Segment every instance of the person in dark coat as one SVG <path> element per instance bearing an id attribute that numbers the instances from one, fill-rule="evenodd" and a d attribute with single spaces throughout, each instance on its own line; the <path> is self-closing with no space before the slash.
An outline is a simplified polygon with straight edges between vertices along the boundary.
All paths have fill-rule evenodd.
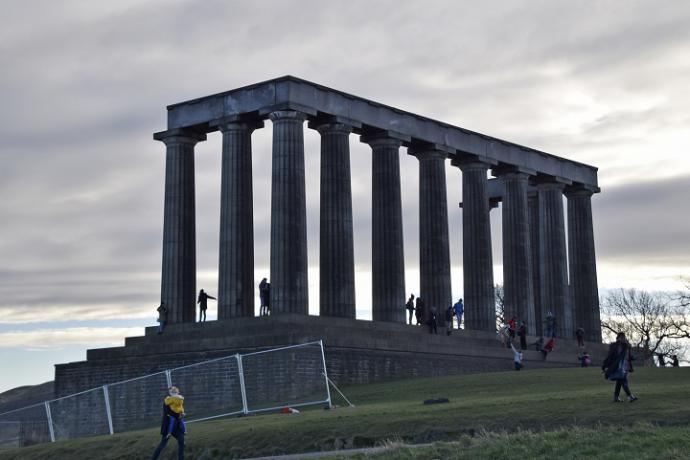
<path id="1" fill-rule="evenodd" d="M 666 365 L 665 358 L 663 353 L 658 353 L 657 356 L 658 363 L 659 367 L 665 367 Z"/>
<path id="2" fill-rule="evenodd" d="M 423 300 L 419 297 L 417 297 L 416 302 L 415 314 L 416 320 L 417 325 L 420 325 L 424 324 L 425 311 L 424 310 L 425 308 Z"/>
<path id="3" fill-rule="evenodd" d="M 521 321 L 520 325 L 517 332 L 520 342 L 520 347 L 523 351 L 527 349 L 527 344 L 526 340 L 527 334 L 527 330 L 525 321 Z"/>
<path id="4" fill-rule="evenodd" d="M 165 326 L 167 322 L 168 309 L 167 308 L 162 301 L 160 305 L 157 309 L 158 315 L 159 315 L 157 320 L 159 324 L 158 329 L 158 334 L 162 334 L 164 330 Z"/>
<path id="5" fill-rule="evenodd" d="M 581 326 L 576 329 L 575 333 L 577 341 L 579 347 L 584 347 L 584 337 L 585 333 L 584 329 Z"/>
<path id="6" fill-rule="evenodd" d="M 405 308 L 407 309 L 408 313 L 408 324 L 412 326 L 412 319 L 414 314 L 415 308 L 414 300 L 415 298 L 414 294 L 411 294 L 410 297 L 407 302 Z"/>
<path id="7" fill-rule="evenodd" d="M 676 368 L 679 367 L 679 361 L 677 355 L 673 355 L 671 356 L 672 360 L 672 367 Z"/>
<path id="8" fill-rule="evenodd" d="M 447 335 L 451 335 L 452 333 L 453 327 L 454 309 L 452 305 L 450 305 L 446 310 L 445 315 L 447 331 Z"/>
<path id="9" fill-rule="evenodd" d="M 164 399 L 163 410 L 163 414 L 160 431 L 162 438 L 151 459 L 156 460 L 166 446 L 168 441 L 171 436 L 177 440 L 178 444 L 178 460 L 184 460 L 185 440 L 186 427 L 183 418 L 185 415 L 183 404 L 184 404 L 184 398 L 180 393 L 178 388 L 174 386 L 169 388 L 169 395 Z"/>
<path id="10" fill-rule="evenodd" d="M 269 307 L 270 287 L 270 283 L 267 282 L 267 278 L 263 278 L 259 285 L 260 303 L 260 316 L 268 316 Z"/>
<path id="11" fill-rule="evenodd" d="M 625 333 L 619 332 L 614 343 L 610 344 L 607 356 L 602 365 L 602 369 L 606 379 L 616 382 L 614 394 L 613 402 L 622 402 L 619 396 L 622 387 L 625 392 L 629 402 L 635 402 L 638 398 L 629 390 L 628 379 L 628 373 L 633 372 L 631 346 L 627 341 Z"/>
<path id="12" fill-rule="evenodd" d="M 437 329 L 437 316 L 435 308 L 431 308 L 429 315 L 428 323 L 430 330 L 429 329 L 430 334 L 438 334 Z"/>
<path id="13" fill-rule="evenodd" d="M 198 303 L 200 307 L 200 311 L 199 322 L 202 322 L 202 316 L 204 323 L 206 320 L 207 300 L 210 299 L 216 300 L 216 298 L 207 294 L 202 288 L 199 293 L 198 299 Z"/>

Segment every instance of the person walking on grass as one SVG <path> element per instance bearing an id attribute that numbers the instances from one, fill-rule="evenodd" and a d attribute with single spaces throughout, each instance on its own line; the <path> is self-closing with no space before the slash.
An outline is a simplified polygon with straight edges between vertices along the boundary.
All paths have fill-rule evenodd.
<path id="1" fill-rule="evenodd" d="M 522 351 L 517 350 L 511 342 L 510 345 L 514 355 L 514 366 L 516 371 L 517 371 L 521 370 L 523 366 L 522 361 L 523 363 L 523 355 Z"/>
<path id="2" fill-rule="evenodd" d="M 602 365 L 602 370 L 606 379 L 616 382 L 614 393 L 613 402 L 622 402 L 619 396 L 621 388 L 625 391 L 628 401 L 632 403 L 638 399 L 629 389 L 628 380 L 628 374 L 633 372 L 631 347 L 626 338 L 625 333 L 619 332 L 614 343 L 610 344 L 607 356 Z"/>
<path id="3" fill-rule="evenodd" d="M 203 318 L 203 322 L 207 321 L 206 320 L 207 300 L 210 299 L 216 300 L 216 298 L 207 294 L 202 288 L 199 293 L 197 304 L 198 302 L 200 309 L 199 322 L 202 322 L 202 316 Z"/>
<path id="4" fill-rule="evenodd" d="M 150 460 L 157 460 L 162 452 L 171 436 L 177 440 L 178 444 L 178 460 L 184 460 L 185 440 L 186 427 L 183 419 L 185 415 L 183 404 L 184 398 L 177 387 L 173 386 L 169 388 L 169 395 L 164 399 L 163 410 L 163 414 L 161 426 L 161 440 Z"/>
<path id="5" fill-rule="evenodd" d="M 412 326 L 412 320 L 415 310 L 415 305 L 414 301 L 415 297 L 413 293 L 411 293 L 410 297 L 407 302 L 405 306 L 405 307 L 408 312 L 408 324 Z"/>

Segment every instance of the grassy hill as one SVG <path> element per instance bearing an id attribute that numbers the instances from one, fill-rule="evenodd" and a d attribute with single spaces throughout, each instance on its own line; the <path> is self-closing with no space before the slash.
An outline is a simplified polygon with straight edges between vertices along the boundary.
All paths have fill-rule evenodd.
<path id="1" fill-rule="evenodd" d="M 687 458 L 690 446 L 690 368 L 640 368 L 631 377 L 631 388 L 641 398 L 637 403 L 611 403 L 613 384 L 604 380 L 599 370 L 574 368 L 526 371 L 437 378 L 422 378 L 350 387 L 342 390 L 358 407 L 343 407 L 329 411 L 314 409 L 295 415 L 274 414 L 205 422 L 189 425 L 187 441 L 189 459 L 235 458 L 370 446 L 388 443 L 391 449 L 370 458 L 505 458 L 521 455 L 525 458 L 591 458 L 594 452 L 606 452 L 609 458 L 632 458 L 624 455 L 629 448 L 636 458 Z M 0 453 L 0 459 L 92 459 L 149 458 L 159 439 L 157 428 L 138 432 L 60 442 Z M 423 406 L 423 399 L 447 396 L 451 403 Z M 397 447 L 399 442 L 432 444 L 415 449 Z M 164 458 L 175 458 L 176 446 L 171 444 Z"/>

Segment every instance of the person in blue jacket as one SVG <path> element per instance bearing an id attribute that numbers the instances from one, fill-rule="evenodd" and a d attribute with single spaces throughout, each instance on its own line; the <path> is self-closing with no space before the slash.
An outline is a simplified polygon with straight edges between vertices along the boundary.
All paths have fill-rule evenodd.
<path id="1" fill-rule="evenodd" d="M 464 314 L 464 307 L 462 298 L 460 298 L 456 304 L 455 302 L 454 308 L 457 319 L 458 329 L 460 328 L 463 312 Z"/>

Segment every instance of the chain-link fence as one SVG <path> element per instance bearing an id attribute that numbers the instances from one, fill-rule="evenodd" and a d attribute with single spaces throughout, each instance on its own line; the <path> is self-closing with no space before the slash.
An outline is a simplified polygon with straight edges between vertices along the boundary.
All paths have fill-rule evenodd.
<path id="1" fill-rule="evenodd" d="M 80 437 L 115 433 L 153 427 L 160 423 L 163 409 L 163 400 L 170 386 L 177 386 L 185 398 L 185 410 L 189 418 L 188 423 L 234 415 L 276 410 L 283 408 L 322 404 L 331 405 L 322 341 L 303 344 L 245 354 L 238 354 L 197 363 L 106 385 L 101 387 L 0 414 L 0 448 L 14 448 L 40 443 Z"/>

